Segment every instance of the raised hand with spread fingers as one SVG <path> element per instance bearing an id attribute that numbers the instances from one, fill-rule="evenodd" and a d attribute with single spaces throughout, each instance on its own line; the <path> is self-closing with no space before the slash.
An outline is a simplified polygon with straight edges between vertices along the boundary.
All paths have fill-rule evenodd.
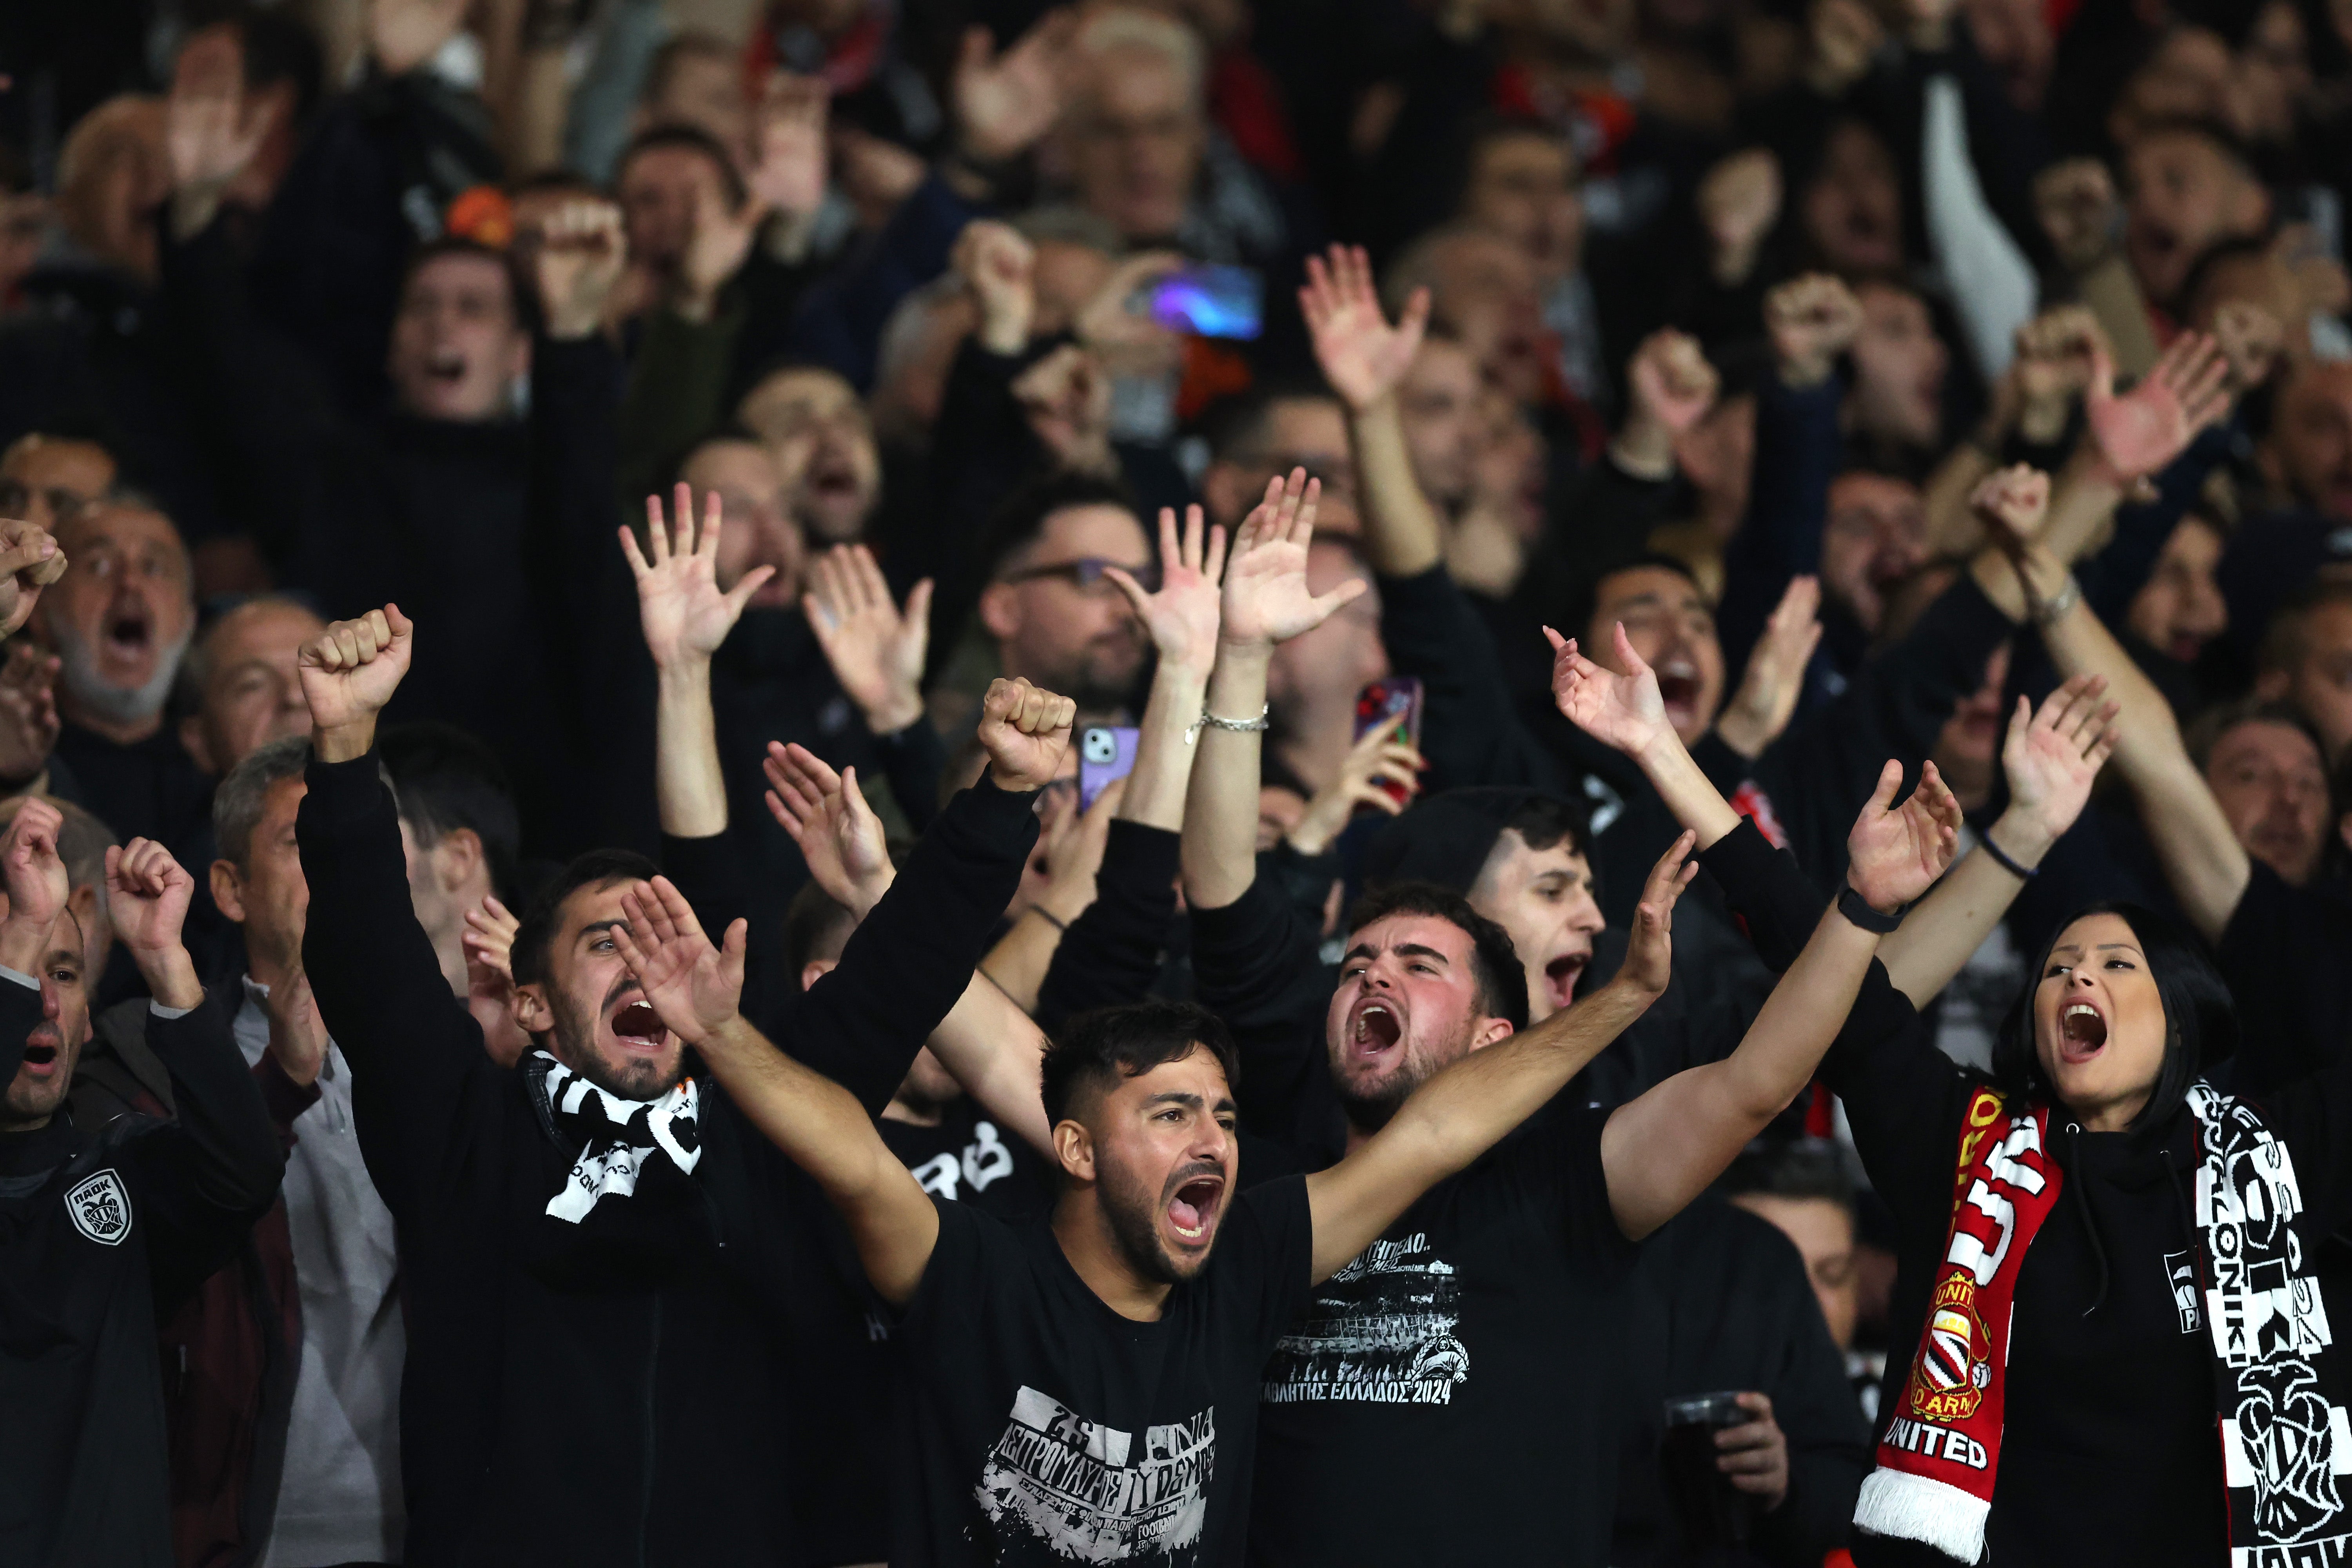
<path id="1" fill-rule="evenodd" d="M 882 824 L 862 795 L 854 767 L 838 772 L 803 747 L 771 742 L 762 766 L 770 787 L 765 797 L 769 811 L 801 849 L 814 882 L 861 921 L 893 883 L 896 876 Z"/>
<path id="2" fill-rule="evenodd" d="M 812 561 L 802 604 L 809 626 L 844 691 L 859 709 L 868 730 L 875 734 L 894 734 L 924 718 L 921 681 L 928 647 L 932 584 L 929 578 L 915 584 L 901 609 L 869 548 L 853 543 L 820 554 Z"/>
<path id="3" fill-rule="evenodd" d="M 1738 689 L 1717 718 L 1716 734 L 1735 751 L 1753 761 L 1787 730 L 1803 690 L 1805 673 L 1823 631 L 1818 616 L 1821 592 L 1817 577 L 1804 575 L 1792 578 L 1751 652 Z"/>
<path id="4" fill-rule="evenodd" d="M 1431 294 L 1425 287 L 1414 289 L 1394 324 L 1388 321 L 1381 304 L 1367 254 L 1363 247 L 1334 245 L 1325 258 L 1309 256 L 1306 261 L 1307 281 L 1297 295 L 1324 377 L 1352 410 L 1361 412 L 1392 395 L 1407 373 L 1424 336 L 1431 310 Z"/>
<path id="5" fill-rule="evenodd" d="M 2142 499 L 2153 499 L 2151 479 L 2178 458 L 2199 432 L 2228 415 L 2231 362 L 2212 338 L 2194 331 L 2180 334 L 2127 395 L 2114 393 L 2115 366 L 2103 343 L 2094 346 L 2084 407 L 2095 454 L 2095 471 L 2101 479 Z"/>

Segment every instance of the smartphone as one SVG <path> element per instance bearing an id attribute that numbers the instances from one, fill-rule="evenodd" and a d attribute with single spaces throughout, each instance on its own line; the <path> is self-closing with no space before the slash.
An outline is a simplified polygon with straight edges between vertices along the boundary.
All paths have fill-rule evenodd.
<path id="1" fill-rule="evenodd" d="M 1216 264 L 1190 264 L 1155 282 L 1147 291 L 1146 313 L 1156 322 L 1171 329 L 1206 337 L 1242 340 L 1256 340 L 1263 329 L 1263 278 L 1252 268 Z"/>
<path id="2" fill-rule="evenodd" d="M 1090 727 L 1084 731 L 1081 740 L 1078 801 L 1080 811 L 1088 810 L 1109 784 L 1127 776 L 1134 767 L 1139 730 L 1130 727 Z"/>
<path id="3" fill-rule="evenodd" d="M 1358 700 L 1353 736 L 1360 741 L 1375 729 L 1389 729 L 1399 739 L 1418 749 L 1421 738 L 1423 700 L 1423 682 L 1416 677 L 1401 677 L 1374 681 L 1364 688 Z M 1409 797 L 1411 792 L 1404 786 L 1384 780 L 1378 786 L 1402 805 Z"/>

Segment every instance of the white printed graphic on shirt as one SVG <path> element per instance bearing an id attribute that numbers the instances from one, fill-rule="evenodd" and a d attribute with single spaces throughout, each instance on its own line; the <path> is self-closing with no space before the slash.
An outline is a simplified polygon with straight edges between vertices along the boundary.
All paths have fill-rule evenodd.
<path id="1" fill-rule="evenodd" d="M 975 1193 L 1013 1173 L 1013 1156 L 991 1121 L 982 1121 L 975 1124 L 975 1140 L 964 1147 L 961 1158 L 943 1152 L 909 1169 L 924 1192 L 952 1201 L 958 1199 L 960 1183 L 968 1183 Z"/>
<path id="2" fill-rule="evenodd" d="M 975 1492 L 982 1511 L 1007 1534 L 1007 1548 L 1020 1538 L 1010 1528 L 1019 1523 L 1060 1559 L 1090 1564 L 1152 1559 L 1170 1564 L 1201 1541 L 1214 1460 L 1214 1406 L 1183 1423 L 1147 1427 L 1139 1455 L 1132 1434 L 1088 1422 L 1049 1396 L 1024 1385 L 1016 1396 L 1010 1423 L 990 1453 Z"/>
<path id="3" fill-rule="evenodd" d="M 1467 1381 L 1468 1352 L 1454 1334 L 1459 1320 L 1460 1280 L 1454 1268 L 1433 1254 L 1424 1233 L 1396 1241 L 1380 1240 L 1329 1278 L 1313 1298 L 1297 1330 L 1279 1340 L 1265 1373 L 1263 1397 L 1266 1403 L 1346 1402 L 1448 1405 L 1455 1384 Z"/>

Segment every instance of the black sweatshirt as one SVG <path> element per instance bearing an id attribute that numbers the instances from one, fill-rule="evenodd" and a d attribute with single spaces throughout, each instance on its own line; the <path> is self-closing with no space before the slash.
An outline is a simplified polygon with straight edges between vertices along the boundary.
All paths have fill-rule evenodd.
<path id="1" fill-rule="evenodd" d="M 2060 1199 L 2037 1233 L 2016 1279 L 2001 1452 L 1988 1533 L 1991 1560 L 1999 1564 L 2210 1564 L 2227 1561 L 2227 1524 L 2210 1344 L 2202 1321 L 2184 1322 L 2169 1268 L 2199 1246 L 2186 1196 L 2197 1181 L 2192 1119 L 2186 1109 L 2139 1132 L 2082 1133 L 2058 1107 L 2053 1112 L 2049 1149 L 2066 1173 Z M 1896 1221 L 1898 1265 L 1883 1413 L 1892 1415 L 1924 1324 L 1932 1274 L 1948 1242 L 1961 1117 L 1983 1077 L 1956 1066 L 1918 1029 L 1849 1027 L 1825 1058 L 1822 1077 L 1843 1098 L 1865 1168 Z M 2352 1206 L 2352 1065 L 2254 1097 L 2271 1131 L 2289 1148 L 2305 1209 L 2295 1222 L 2307 1258 Z M 1789 863 L 1745 828 L 1703 853 L 1702 863 L 1724 877 L 1769 963 L 1785 963 L 1817 921 L 1822 901 Z M 1874 962 L 1855 1010 L 1898 1020 L 1910 1007 Z M 1854 1555 L 1864 1565 L 1915 1560 L 1904 1545 L 1860 1540 Z"/>
<path id="2" fill-rule="evenodd" d="M 168 1568 L 172 1562 L 165 1425 L 155 1322 L 233 1255 L 276 1198 L 284 1165 L 279 1141 L 216 999 L 181 1016 L 149 1015 L 145 1041 L 169 1069 L 178 1114 L 171 1122 L 132 1113 L 85 1131 L 64 1110 L 39 1131 L 0 1135 L 0 1561 L 16 1568 Z M 42 1020 L 42 995 L 25 977 L 0 972 L 0 1085 L 16 1077 L 27 1035 Z"/>
<path id="3" fill-rule="evenodd" d="M 681 1216 L 659 1261 L 607 1257 L 590 1283 L 563 1283 L 530 1265 L 576 1150 L 559 1144 L 518 1072 L 492 1063 L 467 1008 L 451 995 L 411 909 L 397 822 L 371 753 L 348 763 L 310 764 L 297 834 L 312 896 L 304 954 L 322 1016 L 352 1064 L 358 1131 L 372 1175 L 400 1226 L 409 1342 L 401 1425 L 412 1565 L 468 1561 L 663 1565 L 794 1562 L 787 1489 L 794 1436 L 798 1300 L 793 1287 L 823 1243 L 824 1198 L 706 1077 L 700 1081 L 698 1212 Z M 1019 877 L 1036 831 L 1031 799 L 982 782 L 952 801 L 828 975 L 795 1005 L 781 1044 L 878 1111 L 962 988 Z M 805 1441 L 825 1442 L 822 1415 Z"/>

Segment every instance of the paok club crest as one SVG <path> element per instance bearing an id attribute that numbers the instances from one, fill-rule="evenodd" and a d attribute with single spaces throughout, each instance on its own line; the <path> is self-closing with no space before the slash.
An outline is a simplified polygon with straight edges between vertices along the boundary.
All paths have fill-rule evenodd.
<path id="1" fill-rule="evenodd" d="M 121 1244 L 131 1228 L 131 1210 L 127 1192 L 113 1169 L 101 1170 L 68 1191 L 65 1200 L 69 1217 L 78 1231 L 89 1239 L 110 1247 Z"/>

